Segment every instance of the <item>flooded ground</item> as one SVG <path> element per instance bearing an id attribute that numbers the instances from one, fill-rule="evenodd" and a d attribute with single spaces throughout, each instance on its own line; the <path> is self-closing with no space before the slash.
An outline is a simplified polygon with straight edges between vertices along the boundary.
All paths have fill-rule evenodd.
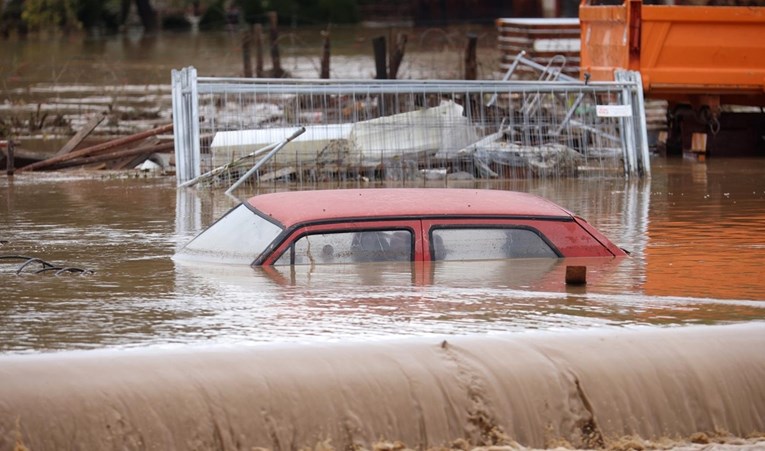
<path id="1" fill-rule="evenodd" d="M 172 254 L 236 203 L 219 191 L 175 190 L 175 179 L 121 173 L 67 172 L 0 177 L 0 255 L 37 257 L 59 266 L 86 269 L 94 273 L 37 273 L 39 262 L 22 268 L 23 258 L 0 259 L 0 449 L 249 449 L 256 445 L 276 450 L 403 449 L 502 447 L 494 449 L 576 448 L 706 450 L 765 449 L 765 320 L 765 168 L 761 160 L 721 159 L 700 160 L 654 158 L 651 180 L 564 178 L 494 182 L 449 182 L 449 186 L 520 190 L 547 197 L 584 217 L 632 255 L 619 261 L 577 261 L 588 266 L 588 284 L 577 288 L 564 285 L 565 262 L 443 262 L 435 264 L 381 264 L 285 269 L 203 267 L 172 262 Z M 0 117 L 28 133 L 21 144 L 52 152 L 75 131 L 84 115 L 105 109 L 114 112 L 103 133 L 120 134 L 169 121 L 169 70 L 194 64 L 202 75 L 239 76 L 241 56 L 236 33 L 16 42 L 0 47 L 3 100 Z M 431 30 L 414 37 L 402 71 L 406 78 L 459 78 L 463 35 Z M 339 31 L 332 76 L 372 78 L 370 36 Z M 318 64 L 318 39 L 284 33 L 306 49 L 285 51 L 284 67 L 299 76 L 316 76 Z M 357 183 L 314 186 L 262 185 L 259 191 L 369 186 Z M 480 70 L 495 70 L 489 61 Z"/>
<path id="2" fill-rule="evenodd" d="M 58 149 L 88 121 L 88 116 L 106 111 L 109 116 L 92 135 L 100 139 L 144 131 L 157 125 L 171 123 L 171 70 L 195 66 L 202 77 L 243 77 L 242 35 L 234 30 L 222 32 L 190 33 L 132 34 L 101 37 L 70 36 L 61 38 L 49 36 L 34 37 L 24 40 L 6 40 L 0 44 L 0 130 L 10 126 L 12 138 L 24 149 L 53 152 Z M 375 69 L 371 39 L 384 35 L 390 44 L 400 32 L 409 36 L 405 55 L 398 73 L 399 79 L 454 79 L 464 77 L 464 52 L 469 32 L 478 36 L 478 78 L 483 79 L 498 78 L 499 60 L 495 28 L 487 26 L 411 29 L 334 26 L 331 31 L 330 79 L 375 79 Z M 282 27 L 279 40 L 281 67 L 294 78 L 316 78 L 320 76 L 322 41 L 320 28 L 302 27 L 298 28 Z M 264 69 L 270 70 L 273 63 L 265 46 Z M 252 63 L 255 68 L 254 49 Z"/>
<path id="3" fill-rule="evenodd" d="M 338 265 L 290 270 L 202 267 L 172 262 L 174 251 L 236 202 L 217 191 L 176 190 L 174 179 L 87 173 L 30 174 L 0 179 L 0 254 L 35 256 L 59 265 L 90 269 L 94 274 L 18 272 L 20 261 L 0 263 L 3 293 L 0 299 L 0 398 L 5 420 L 0 420 L 0 447 L 17 444 L 38 450 L 73 447 L 142 449 L 149 442 L 167 449 L 240 449 L 240 443 L 275 449 L 385 449 L 492 446 L 546 448 L 671 449 L 762 449 L 765 382 L 765 286 L 760 267 L 765 258 L 765 176 L 760 160 L 656 160 L 651 181 L 564 179 L 458 184 L 452 186 L 523 190 L 547 197 L 582 215 L 633 255 L 620 261 L 588 262 L 588 285 L 572 288 L 563 284 L 564 262 L 543 261 L 530 265 L 504 262 Z M 260 192 L 315 187 L 262 186 Z"/>
<path id="4" fill-rule="evenodd" d="M 570 179 L 477 183 L 470 186 L 527 191 L 547 197 L 582 215 L 619 245 L 633 252 L 630 258 L 613 262 L 590 262 L 587 287 L 570 288 L 564 284 L 564 262 L 544 261 L 531 266 L 505 262 L 368 265 L 281 269 L 195 267 L 170 261 L 173 252 L 236 203 L 219 192 L 187 190 L 177 193 L 172 178 L 100 178 L 63 175 L 25 175 L 0 179 L 0 207 L 1 253 L 36 257 L 61 265 L 92 269 L 96 274 L 34 274 L 31 267 L 16 276 L 20 261 L 1 264 L 4 295 L 0 301 L 0 351 L 17 353 L 70 349 L 319 340 L 324 341 L 359 340 L 407 335 L 483 333 L 540 329 L 710 324 L 765 320 L 765 285 L 760 268 L 765 259 L 765 184 L 761 162 L 754 160 L 712 160 L 706 162 L 655 159 L 655 174 L 649 182 Z M 261 188 L 261 192 L 301 187 L 277 185 Z"/>

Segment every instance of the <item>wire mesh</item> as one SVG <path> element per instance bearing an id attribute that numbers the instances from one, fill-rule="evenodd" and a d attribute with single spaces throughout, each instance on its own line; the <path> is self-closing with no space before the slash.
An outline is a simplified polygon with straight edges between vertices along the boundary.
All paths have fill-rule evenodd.
<path id="1" fill-rule="evenodd" d="M 199 145 L 202 172 L 226 166 L 226 170 L 218 173 L 213 183 L 229 184 L 254 164 L 254 159 L 243 158 L 260 148 L 282 141 L 300 127 L 306 127 L 306 133 L 289 143 L 260 169 L 253 181 L 259 183 L 283 181 L 318 182 L 350 179 L 406 181 L 440 179 L 598 176 L 620 176 L 625 174 L 625 155 L 637 145 L 626 141 L 635 134 L 625 134 L 625 127 L 639 127 L 641 118 L 633 115 L 609 117 L 597 114 L 599 105 L 631 105 L 636 83 L 527 82 L 430 80 L 426 81 L 384 80 L 374 81 L 324 80 L 228 79 L 199 77 L 198 81 Z"/>

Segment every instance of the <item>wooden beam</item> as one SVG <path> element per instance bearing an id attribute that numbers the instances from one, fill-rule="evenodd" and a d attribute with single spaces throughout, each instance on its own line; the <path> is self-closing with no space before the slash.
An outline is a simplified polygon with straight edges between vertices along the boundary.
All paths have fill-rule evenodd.
<path id="1" fill-rule="evenodd" d="M 143 132 L 117 139 L 97 145 L 74 151 L 64 155 L 60 155 L 22 167 L 18 171 L 23 171 L 34 170 L 52 166 L 63 162 L 93 154 L 101 153 L 110 150 L 162 133 L 173 130 L 173 124 L 167 124 L 148 131 Z"/>
<path id="2" fill-rule="evenodd" d="M 150 155 L 153 153 L 170 151 L 174 148 L 174 142 L 169 142 L 157 145 L 145 146 L 136 148 L 126 149 L 115 151 L 108 153 L 94 156 L 78 158 L 56 164 L 51 168 L 58 169 L 74 166 L 79 166 L 89 164 L 115 160 L 127 157 L 141 155 Z"/>
<path id="3" fill-rule="evenodd" d="M 107 116 L 106 112 L 102 112 L 92 117 L 65 145 L 54 154 L 54 156 L 64 155 L 67 154 L 76 148 L 83 140 L 89 136 L 92 132 Z"/>

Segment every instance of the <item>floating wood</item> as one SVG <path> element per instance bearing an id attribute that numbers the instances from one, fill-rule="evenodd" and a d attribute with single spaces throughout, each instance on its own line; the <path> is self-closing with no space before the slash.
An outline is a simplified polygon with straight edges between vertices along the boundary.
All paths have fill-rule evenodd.
<path id="1" fill-rule="evenodd" d="M 14 142 L 13 156 L 14 160 L 14 168 L 15 170 L 22 166 L 43 160 L 50 156 L 49 152 L 45 152 L 36 150 L 32 150 L 20 147 Z M 8 141 L 0 141 L 0 161 L 5 160 L 7 166 L 8 151 L 7 144 L 8 146 Z"/>
<path id="2" fill-rule="evenodd" d="M 148 156 L 154 153 L 168 151 L 174 149 L 174 142 L 167 142 L 158 145 L 144 146 L 136 148 L 121 150 L 89 157 L 84 157 L 68 160 L 70 161 L 60 162 L 52 166 L 51 169 L 59 169 L 67 167 L 78 166 L 115 160 L 144 154 Z"/>
<path id="3" fill-rule="evenodd" d="M 148 131 L 143 132 L 110 141 L 97 145 L 74 151 L 64 155 L 54 156 L 45 160 L 34 163 L 19 169 L 19 171 L 24 171 L 35 170 L 56 165 L 63 162 L 90 155 L 100 153 L 120 147 L 153 136 L 173 130 L 173 124 L 167 124 Z"/>
<path id="4" fill-rule="evenodd" d="M 140 154 L 136 156 L 132 155 L 110 161 L 107 165 L 107 169 L 116 170 L 127 169 L 132 168 L 144 162 L 150 155 Z M 141 147 L 152 146 L 160 145 L 160 141 L 155 137 L 146 140 L 146 142 L 141 143 Z M 129 148 L 134 148 L 139 146 Z"/>
<path id="5" fill-rule="evenodd" d="M 107 117 L 106 112 L 99 113 L 93 117 L 59 150 L 53 155 L 55 156 L 67 154 L 76 148 L 86 137 L 90 135 L 95 128 Z"/>

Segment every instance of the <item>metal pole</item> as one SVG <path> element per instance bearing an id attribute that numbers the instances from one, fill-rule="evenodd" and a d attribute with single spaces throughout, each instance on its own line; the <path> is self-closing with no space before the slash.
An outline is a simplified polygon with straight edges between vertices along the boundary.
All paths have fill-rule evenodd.
<path id="1" fill-rule="evenodd" d="M 272 149 L 278 145 L 278 143 L 272 143 L 235 160 L 215 168 L 195 178 L 180 184 L 177 188 L 183 188 L 191 186 L 199 182 L 201 179 L 216 175 L 230 167 L 244 160 L 261 154 Z"/>
<path id="2" fill-rule="evenodd" d="M 190 95 L 189 104 L 191 111 L 191 125 L 190 148 L 192 156 L 191 163 L 191 167 L 187 168 L 189 170 L 188 179 L 195 178 L 201 174 L 200 130 L 199 117 L 199 104 L 197 84 L 197 70 L 193 67 L 188 67 L 189 97 Z"/>
<path id="3" fill-rule="evenodd" d="M 648 147 L 647 126 L 645 116 L 645 105 L 642 81 L 641 75 L 639 71 L 630 71 L 632 78 L 635 83 L 635 89 L 639 123 L 640 149 L 642 160 L 642 168 L 643 176 L 650 177 L 651 173 L 650 157 Z"/>
<path id="4" fill-rule="evenodd" d="M 305 127 L 302 127 L 290 136 L 286 138 L 275 147 L 265 156 L 260 160 L 243 176 L 228 189 L 225 193 L 230 194 L 250 177 L 282 148 L 291 141 L 301 135 L 306 131 Z"/>
<path id="5" fill-rule="evenodd" d="M 185 176 L 185 167 L 186 163 L 185 150 L 185 143 L 184 138 L 186 134 L 186 129 L 184 125 L 182 100 L 181 71 L 176 70 L 172 70 L 171 74 L 172 86 L 172 116 L 174 125 L 173 129 L 175 149 L 176 171 L 176 179 L 179 184 L 188 180 Z"/>
<path id="6" fill-rule="evenodd" d="M 509 80 L 515 70 L 520 62 L 519 58 L 523 57 L 526 53 L 525 51 L 520 51 L 517 55 L 512 64 L 503 77 L 502 81 L 506 81 Z M 486 106 L 491 107 L 496 101 L 498 94 L 495 92 L 489 101 Z"/>

